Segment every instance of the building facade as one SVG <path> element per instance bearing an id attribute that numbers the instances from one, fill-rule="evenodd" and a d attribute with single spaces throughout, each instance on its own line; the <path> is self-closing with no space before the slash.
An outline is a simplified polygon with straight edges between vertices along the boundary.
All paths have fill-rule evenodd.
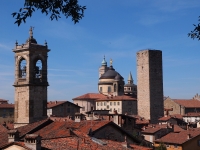
<path id="1" fill-rule="evenodd" d="M 47 88 L 48 84 L 47 77 L 47 62 L 48 54 L 49 50 L 46 42 L 42 45 L 37 44 L 37 41 L 33 37 L 32 26 L 29 33 L 30 35 L 25 44 L 19 45 L 16 41 L 16 45 L 13 51 L 15 54 L 15 80 L 14 84 L 15 90 L 15 127 L 19 127 L 36 121 L 41 120 L 47 117 Z"/>
<path id="2" fill-rule="evenodd" d="M 101 98 L 96 100 L 96 109 L 99 110 L 110 110 L 109 112 L 110 114 L 114 114 L 116 112 L 119 114 L 128 114 L 132 115 L 132 114 L 136 115 L 137 113 L 137 99 L 133 97 L 124 95 L 123 96 L 119 96 L 107 97 Z"/>
<path id="3" fill-rule="evenodd" d="M 51 101 L 47 103 L 47 115 L 48 117 L 52 116 L 59 117 L 65 117 L 69 116 L 70 118 L 74 120 L 75 118 L 75 113 L 80 113 L 80 109 L 81 107 L 71 102 L 67 101 Z"/>
<path id="4" fill-rule="evenodd" d="M 138 111 L 138 115 L 142 116 L 146 119 L 149 119 L 151 123 L 157 123 L 159 118 L 163 116 L 164 114 L 163 93 L 163 81 L 162 60 L 162 51 L 158 50 L 144 50 L 137 52 L 137 87 Z"/>

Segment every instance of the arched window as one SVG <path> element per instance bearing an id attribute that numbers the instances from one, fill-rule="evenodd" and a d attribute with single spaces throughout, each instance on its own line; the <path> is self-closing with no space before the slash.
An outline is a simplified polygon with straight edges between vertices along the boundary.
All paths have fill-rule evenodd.
<path id="1" fill-rule="evenodd" d="M 118 91 L 117 90 L 116 84 L 114 84 L 114 92 Z"/>
<path id="2" fill-rule="evenodd" d="M 42 61 L 39 59 L 38 59 L 35 64 L 34 69 L 35 78 L 42 78 Z"/>
<path id="3" fill-rule="evenodd" d="M 112 87 L 108 86 L 108 93 L 111 92 L 111 88 Z"/>
<path id="4" fill-rule="evenodd" d="M 26 73 L 27 75 L 26 68 L 27 68 L 26 65 L 26 61 L 23 57 L 20 61 L 19 66 L 19 78 L 26 78 Z"/>

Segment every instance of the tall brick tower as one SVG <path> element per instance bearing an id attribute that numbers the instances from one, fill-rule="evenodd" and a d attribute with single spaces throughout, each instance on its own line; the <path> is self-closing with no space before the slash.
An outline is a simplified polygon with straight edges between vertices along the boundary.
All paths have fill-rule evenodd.
<path id="1" fill-rule="evenodd" d="M 33 32 L 31 27 L 29 32 L 30 36 L 27 40 L 25 44 L 19 45 L 16 41 L 16 45 L 13 51 L 15 54 L 15 80 L 14 84 L 15 90 L 15 110 L 14 117 L 15 128 L 21 126 L 43 119 L 47 117 L 47 88 L 48 84 L 47 77 L 47 59 L 49 50 L 45 41 L 45 45 L 41 45 L 37 44 L 37 42 L 33 37 Z"/>
<path id="2" fill-rule="evenodd" d="M 137 95 L 138 103 L 138 114 L 146 119 L 149 119 L 151 123 L 156 123 L 158 122 L 158 118 L 162 117 L 164 115 L 163 92 L 163 81 L 162 60 L 162 51 L 158 50 L 144 50 L 137 52 L 137 87 L 138 91 Z"/>

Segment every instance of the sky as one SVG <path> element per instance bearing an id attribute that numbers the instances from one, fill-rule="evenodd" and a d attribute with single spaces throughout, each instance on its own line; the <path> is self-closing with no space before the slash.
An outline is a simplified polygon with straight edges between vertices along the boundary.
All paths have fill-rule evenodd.
<path id="1" fill-rule="evenodd" d="M 12 86 L 14 82 L 14 54 L 12 50 L 15 46 L 16 39 L 21 46 L 29 36 L 30 25 L 34 27 L 33 35 L 39 44 L 44 44 L 46 39 L 50 51 L 48 55 L 48 79 L 49 83 L 48 92 L 48 101 L 55 100 L 67 100 L 72 101 L 72 98 L 88 93 L 98 93 L 98 71 L 104 56 L 104 54 L 109 66 L 109 60 L 112 59 L 114 69 L 123 76 L 126 84 L 130 70 L 133 76 L 134 82 L 137 85 L 136 58 L 137 51 L 144 49 L 153 49 L 162 50 L 163 58 L 163 78 L 164 96 L 168 96 L 172 98 L 187 99 L 192 98 L 196 93 L 200 93 L 199 89 L 200 85 L 200 41 L 191 39 L 186 35 L 194 28 L 193 24 L 197 24 L 200 13 L 200 0 L 150 0 L 128 0 L 124 1 L 120 0 L 79 0 L 80 4 L 86 6 L 84 17 L 79 23 L 75 24 L 71 21 L 71 18 L 66 19 L 63 15 L 58 21 L 51 21 L 49 17 L 39 11 L 35 12 L 32 17 L 18 27 L 14 19 L 11 14 L 18 11 L 23 5 L 24 1 L 2 0 L 0 4 L 0 98 L 9 100 L 10 104 L 14 102 L 14 87 Z"/>

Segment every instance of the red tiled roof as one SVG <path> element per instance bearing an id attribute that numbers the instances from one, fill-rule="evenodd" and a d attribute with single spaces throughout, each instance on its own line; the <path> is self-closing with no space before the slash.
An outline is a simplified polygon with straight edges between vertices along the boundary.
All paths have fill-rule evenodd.
<path id="1" fill-rule="evenodd" d="M 166 124 L 150 124 L 152 125 L 148 125 L 145 129 L 143 129 L 142 133 L 144 133 L 153 134 L 162 129 L 165 129 L 169 126 Z"/>
<path id="2" fill-rule="evenodd" d="M 14 104 L 0 104 L 0 108 L 13 108 L 14 110 Z"/>
<path id="3" fill-rule="evenodd" d="M 67 101 L 49 101 L 47 104 L 47 108 L 52 108 L 60 105 L 65 103 L 69 103 L 78 107 L 81 107 L 71 102 Z"/>
<path id="4" fill-rule="evenodd" d="M 43 124 L 47 125 L 48 124 L 52 123 L 53 121 L 49 119 L 45 119 L 45 120 L 38 121 L 27 125 L 16 128 L 19 132 L 20 133 L 20 137 L 26 136 L 25 135 L 30 133 L 32 131 L 37 128 L 42 127 Z"/>
<path id="5" fill-rule="evenodd" d="M 122 142 L 120 142 L 109 140 L 102 139 L 100 140 L 106 144 L 103 145 L 99 144 L 91 139 L 91 138 L 86 135 L 84 137 L 80 138 L 76 137 L 60 138 L 56 139 L 42 140 L 42 147 L 45 148 L 54 150 L 61 149 L 67 149 L 65 148 L 72 150 L 78 149 L 95 150 L 121 150 L 123 149 L 130 150 L 134 148 L 134 150 L 151 150 L 153 149 L 137 145 L 131 144 L 130 143 L 130 147 L 126 148 L 122 145 Z"/>
<path id="6" fill-rule="evenodd" d="M 75 100 L 86 100 L 91 99 L 89 100 L 94 100 L 106 97 L 105 95 L 98 93 L 89 93 L 85 94 L 75 98 L 72 99 Z"/>
<path id="7" fill-rule="evenodd" d="M 93 131 L 91 132 L 97 131 L 95 130 L 99 129 L 107 124 L 111 122 L 112 121 L 86 121 L 84 126 L 78 130 L 84 133 L 88 134 L 90 129 Z"/>
<path id="8" fill-rule="evenodd" d="M 159 143 L 160 142 L 164 143 L 177 144 L 182 144 L 188 141 L 189 141 L 188 136 L 189 133 L 191 137 L 192 138 L 198 136 L 200 136 L 200 131 L 193 131 L 186 130 L 182 131 L 178 133 L 172 133 L 172 132 L 168 134 L 157 140 L 154 141 Z"/>
<path id="9" fill-rule="evenodd" d="M 4 126 L 0 124 L 0 147 L 8 143 L 8 132 L 7 134 L 8 131 Z"/>
<path id="10" fill-rule="evenodd" d="M 157 120 L 161 121 L 168 121 L 171 117 L 172 116 L 168 116 L 166 117 L 162 117 Z"/>
<path id="11" fill-rule="evenodd" d="M 174 132 L 180 132 L 185 130 L 183 129 L 177 125 L 174 125 Z"/>
<path id="12" fill-rule="evenodd" d="M 106 101 L 110 100 L 108 101 L 115 100 L 138 100 L 134 97 L 126 95 L 121 95 L 123 96 L 111 96 L 113 97 L 109 96 L 106 96 L 102 98 L 97 99 L 97 101 L 108 100 Z"/>
<path id="13" fill-rule="evenodd" d="M 51 108 L 62 104 L 68 101 L 49 101 L 51 102 L 47 102 L 47 108 Z"/>
<path id="14" fill-rule="evenodd" d="M 0 102 L 7 102 L 9 100 L 1 99 L 0 98 Z"/>
<path id="15" fill-rule="evenodd" d="M 46 139 L 61 138 L 68 137 L 72 136 L 72 135 L 69 128 L 66 126 L 68 126 L 68 122 L 54 122 L 50 124 L 39 130 L 33 133 L 35 134 L 39 134 L 42 138 L 42 139 Z"/>
<path id="16" fill-rule="evenodd" d="M 187 108 L 200 108 L 200 101 L 198 100 L 193 99 L 189 100 L 174 99 L 173 99 L 175 103 L 176 102 L 178 104 L 183 106 Z"/>
<path id="17" fill-rule="evenodd" d="M 188 113 L 182 116 L 187 117 L 196 117 L 200 116 L 200 112 L 192 112 Z"/>

